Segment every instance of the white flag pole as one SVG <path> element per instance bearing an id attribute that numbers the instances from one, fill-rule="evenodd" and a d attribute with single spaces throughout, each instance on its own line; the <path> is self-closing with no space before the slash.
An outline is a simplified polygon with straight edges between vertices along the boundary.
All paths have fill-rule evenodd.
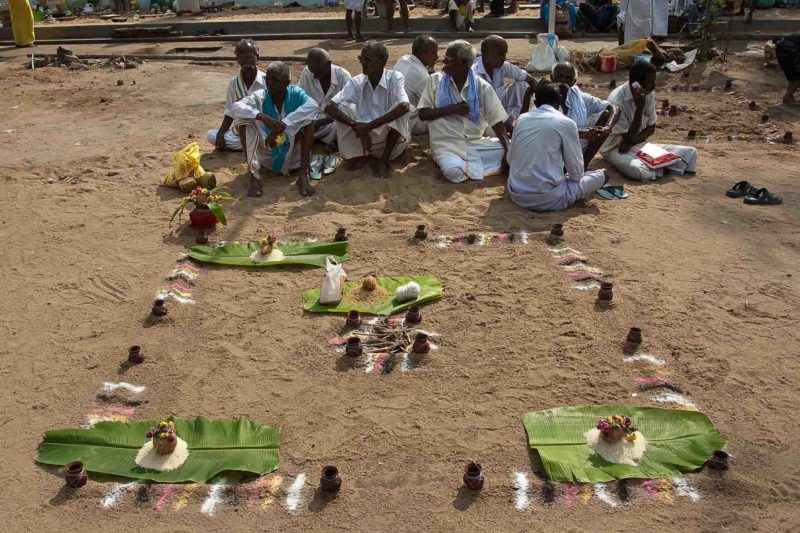
<path id="1" fill-rule="evenodd" d="M 548 28 L 548 33 L 555 33 L 555 28 L 556 0 L 549 0 L 549 5 Z"/>

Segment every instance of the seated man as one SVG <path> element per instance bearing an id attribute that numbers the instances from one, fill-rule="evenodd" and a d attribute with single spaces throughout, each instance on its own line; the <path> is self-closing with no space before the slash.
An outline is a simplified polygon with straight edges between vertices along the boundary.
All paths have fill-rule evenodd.
<path id="1" fill-rule="evenodd" d="M 266 76 L 267 89 L 258 91 L 246 97 L 233 105 L 234 124 L 238 127 L 243 139 L 251 178 L 248 196 L 262 196 L 263 183 L 259 173 L 262 164 L 268 166 L 278 174 L 288 175 L 290 170 L 300 168 L 297 184 L 300 193 L 306 197 L 315 193 L 309 182 L 309 162 L 314 133 L 312 123 L 318 107 L 316 102 L 297 86 L 290 84 L 290 67 L 285 63 L 276 60 L 268 66 Z"/>
<path id="2" fill-rule="evenodd" d="M 578 6 L 578 15 L 579 23 L 582 23 L 587 32 L 608 32 L 612 30 L 616 24 L 616 19 L 618 8 L 611 0 L 588 0 Z"/>
<path id="3" fill-rule="evenodd" d="M 534 78 L 521 68 L 506 61 L 508 45 L 505 39 L 497 35 L 490 35 L 481 41 L 481 55 L 476 60 L 472 68 L 477 75 L 492 85 L 509 117 L 506 122 L 506 128 L 511 129 L 522 108 L 527 93 L 536 82 Z M 505 79 L 511 79 L 512 83 L 505 85 Z"/>
<path id="4" fill-rule="evenodd" d="M 352 78 L 325 108 L 326 113 L 336 121 L 337 136 L 340 155 L 346 162 L 346 169 L 353 170 L 361 168 L 373 158 L 378 160 L 377 175 L 383 178 L 391 178 L 390 161 L 400 156 L 406 149 L 410 136 L 408 116 L 410 105 L 404 86 L 404 78 L 399 72 L 385 69 L 388 58 L 388 50 L 383 43 L 367 41 L 358 57 L 364 73 Z"/>
<path id="5" fill-rule="evenodd" d="M 250 39 L 241 39 L 235 47 L 235 54 L 236 60 L 240 67 L 240 71 L 238 75 L 232 78 L 228 84 L 224 116 L 221 126 L 217 129 L 208 130 L 207 137 L 209 142 L 215 145 L 216 149 L 221 151 L 228 150 L 238 151 L 242 150 L 242 145 L 237 131 L 230 129 L 233 122 L 233 114 L 232 110 L 233 104 L 245 97 L 266 88 L 264 74 L 257 68 L 258 52 L 258 46 L 256 42 Z"/>
<path id="6" fill-rule="evenodd" d="M 586 169 L 608 136 L 612 126 L 619 120 L 619 109 L 608 102 L 581 91 L 579 87 L 575 85 L 576 79 L 576 71 L 573 65 L 567 62 L 560 62 L 555 64 L 551 71 L 551 81 L 564 89 L 562 92 L 561 111 L 576 123 L 583 152 L 584 165 Z"/>
<path id="7" fill-rule="evenodd" d="M 451 29 L 454 31 L 462 31 L 473 32 L 472 27 L 474 23 L 474 14 L 476 9 L 474 0 L 449 0 L 447 8 L 451 23 Z"/>
<path id="8" fill-rule="evenodd" d="M 434 38 L 428 35 L 418 35 L 412 43 L 412 54 L 403 56 L 395 64 L 394 70 L 402 74 L 405 80 L 405 88 L 411 107 L 409 114 L 410 129 L 413 134 L 427 134 L 427 123 L 418 120 L 417 108 L 420 98 L 438 58 L 438 43 Z"/>
<path id="9" fill-rule="evenodd" d="M 351 78 L 350 73 L 343 68 L 332 64 L 328 52 L 321 48 L 312 48 L 308 54 L 307 66 L 303 69 L 298 82 L 298 86 L 317 102 L 318 106 L 314 124 L 315 138 L 330 147 L 336 143 L 336 129 L 332 118 L 327 115 L 324 110 L 334 96 L 340 92 Z"/>
<path id="10" fill-rule="evenodd" d="M 586 198 L 601 187 L 607 180 L 603 169 L 585 172 L 577 125 L 557 109 L 561 101 L 558 85 L 543 81 L 534 91 L 535 109 L 520 116 L 512 138 L 508 156 L 510 167 L 507 188 L 511 200 L 522 207 L 539 211 L 564 209 L 578 200 Z"/>
<path id="11" fill-rule="evenodd" d="M 481 180 L 486 176 L 500 173 L 508 147 L 508 142 L 504 125 L 507 116 L 494 90 L 490 84 L 477 76 L 471 67 L 475 59 L 475 51 L 469 42 L 457 39 L 448 46 L 444 60 L 444 72 L 432 74 L 419 103 L 419 119 L 429 122 L 430 143 L 434 160 L 450 182 L 457 183 L 470 179 Z M 489 125 L 497 137 L 491 138 L 482 136 Z"/>
<path id="12" fill-rule="evenodd" d="M 601 156 L 627 177 L 645 182 L 654 180 L 662 176 L 665 169 L 679 174 L 696 172 L 697 158 L 697 149 L 686 146 L 657 144 L 660 148 L 678 157 L 676 162 L 664 168 L 654 170 L 649 167 L 635 155 L 631 153 L 631 149 L 645 142 L 655 131 L 657 118 L 655 98 L 653 94 L 656 84 L 656 67 L 648 62 L 641 61 L 634 63 L 629 74 L 629 82 L 615 89 L 608 98 L 609 102 L 620 108 L 620 119 L 600 149 Z"/>

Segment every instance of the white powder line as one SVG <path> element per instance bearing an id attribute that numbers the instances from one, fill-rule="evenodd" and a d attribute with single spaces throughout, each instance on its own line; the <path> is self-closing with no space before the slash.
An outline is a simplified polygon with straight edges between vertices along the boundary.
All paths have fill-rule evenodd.
<path id="1" fill-rule="evenodd" d="M 368 354 L 366 359 L 365 361 L 365 365 L 364 369 L 365 373 L 371 373 L 374 369 L 374 364 L 375 358 L 374 354 Z"/>
<path id="2" fill-rule="evenodd" d="M 573 285 L 574 288 L 579 290 L 586 291 L 600 289 L 601 287 L 600 283 L 594 280 L 589 280 L 591 281 L 584 280 Z"/>
<path id="3" fill-rule="evenodd" d="M 598 483 L 593 485 L 595 497 L 600 501 L 612 507 L 618 507 L 621 503 L 618 498 L 614 495 L 608 492 L 605 484 Z"/>
<path id="4" fill-rule="evenodd" d="M 528 244 L 529 242 L 529 234 L 526 230 L 521 230 L 519 234 L 521 242 L 524 244 Z"/>
<path id="5" fill-rule="evenodd" d="M 583 256 L 583 253 L 577 250 L 570 247 L 556 248 L 552 248 L 548 247 L 548 250 L 552 252 L 555 255 L 570 255 Z"/>
<path id="6" fill-rule="evenodd" d="M 668 403 L 680 405 L 691 408 L 691 409 L 695 409 L 698 407 L 688 398 L 680 394 L 669 392 L 671 393 L 663 393 L 650 397 L 651 400 L 660 403 Z"/>
<path id="7" fill-rule="evenodd" d="M 122 495 L 139 483 L 135 481 L 134 482 L 122 483 L 114 483 L 104 494 L 101 500 L 101 506 L 104 508 L 110 508 L 114 507 Z"/>
<path id="8" fill-rule="evenodd" d="M 403 352 L 402 360 L 401 363 L 400 368 L 403 372 L 411 370 L 408 357 L 409 353 Z"/>
<path id="9" fill-rule="evenodd" d="M 196 302 L 192 299 L 183 297 L 170 290 L 171 291 L 161 291 L 157 292 L 155 298 L 158 299 L 162 299 L 166 300 L 171 298 L 182 304 L 193 304 Z"/>
<path id="10" fill-rule="evenodd" d="M 135 394 L 139 394 L 145 390 L 145 386 L 136 386 L 126 382 L 112 383 L 114 382 L 103 382 L 103 390 L 110 392 L 121 388 Z"/>
<path id="11" fill-rule="evenodd" d="M 304 473 L 299 473 L 287 491 L 287 495 L 285 501 L 285 508 L 291 513 L 296 513 L 299 506 L 302 500 L 302 491 L 307 475 Z"/>
<path id="12" fill-rule="evenodd" d="M 216 510 L 216 506 L 222 501 L 222 492 L 224 485 L 220 483 L 211 485 L 209 492 L 201 507 L 201 512 L 209 516 L 213 516 Z"/>
<path id="13" fill-rule="evenodd" d="M 478 235 L 478 239 L 477 244 L 480 246 L 484 246 L 488 243 L 487 242 L 490 237 L 491 236 L 485 233 L 479 233 Z"/>
<path id="14" fill-rule="evenodd" d="M 696 488 L 690 484 L 682 478 L 676 477 L 672 478 L 672 482 L 676 489 L 676 493 L 680 496 L 687 497 L 693 502 L 698 502 L 701 498 L 701 496 L 697 488 Z"/>
<path id="15" fill-rule="evenodd" d="M 639 353 L 631 356 L 626 357 L 622 360 L 626 363 L 641 362 L 646 362 L 655 365 L 662 366 L 666 363 L 663 359 L 652 356 L 648 354 Z"/>
<path id="16" fill-rule="evenodd" d="M 446 248 L 448 246 L 447 237 L 448 236 L 442 235 L 441 235 L 437 237 L 436 243 L 436 247 L 442 249 Z"/>
<path id="17" fill-rule="evenodd" d="M 601 269 L 594 267 L 590 266 L 583 262 L 577 262 L 570 265 L 565 265 L 561 266 L 561 269 L 566 272 L 589 272 L 599 274 L 603 273 Z"/>
<path id="18" fill-rule="evenodd" d="M 188 283 L 192 284 L 199 275 L 199 274 L 186 270 L 174 270 L 167 274 L 168 275 L 164 278 L 170 280 L 178 279 L 182 279 Z"/>
<path id="19" fill-rule="evenodd" d="M 526 473 L 517 471 L 513 473 L 514 480 L 515 508 L 518 510 L 527 510 L 530 506 L 530 499 L 528 494 L 529 486 L 529 481 Z"/>

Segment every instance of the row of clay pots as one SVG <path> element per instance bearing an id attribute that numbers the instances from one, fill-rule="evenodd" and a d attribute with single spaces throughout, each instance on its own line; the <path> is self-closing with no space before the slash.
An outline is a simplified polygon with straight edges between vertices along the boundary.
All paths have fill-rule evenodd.
<path id="1" fill-rule="evenodd" d="M 418 306 L 411 306 L 409 309 L 405 317 L 405 322 L 409 324 L 419 324 L 422 320 L 422 315 Z M 362 322 L 360 312 L 356 310 L 352 310 L 348 312 L 346 320 L 346 327 L 353 328 L 357 328 L 361 326 Z"/>

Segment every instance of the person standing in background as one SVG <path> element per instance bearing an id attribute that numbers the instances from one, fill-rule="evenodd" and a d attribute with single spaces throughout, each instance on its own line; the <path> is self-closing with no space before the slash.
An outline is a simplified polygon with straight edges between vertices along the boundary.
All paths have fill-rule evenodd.
<path id="1" fill-rule="evenodd" d="M 35 41 L 33 12 L 28 0 L 9 0 L 8 4 L 12 25 L 12 29 L 16 47 L 25 47 L 32 46 Z"/>

